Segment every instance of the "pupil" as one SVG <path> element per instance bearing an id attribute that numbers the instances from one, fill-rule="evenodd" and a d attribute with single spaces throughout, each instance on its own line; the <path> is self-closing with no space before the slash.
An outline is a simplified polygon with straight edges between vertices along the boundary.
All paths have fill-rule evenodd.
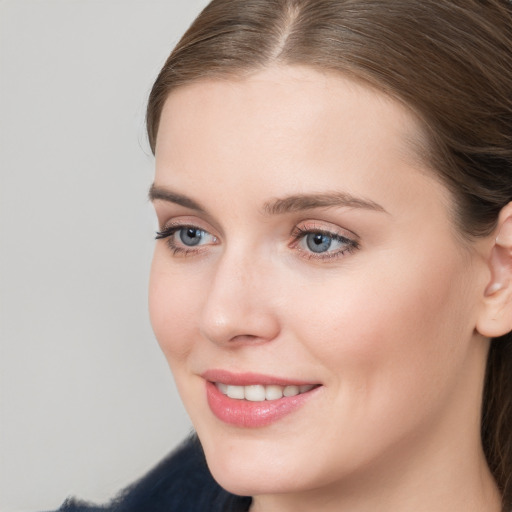
<path id="1" fill-rule="evenodd" d="M 332 243 L 331 237 L 321 234 L 309 234 L 307 237 L 307 245 L 310 250 L 316 253 L 326 252 L 330 247 Z"/>
<path id="2" fill-rule="evenodd" d="M 201 240 L 201 230 L 193 228 L 188 228 L 180 230 L 180 240 L 186 245 L 191 246 L 198 245 Z"/>

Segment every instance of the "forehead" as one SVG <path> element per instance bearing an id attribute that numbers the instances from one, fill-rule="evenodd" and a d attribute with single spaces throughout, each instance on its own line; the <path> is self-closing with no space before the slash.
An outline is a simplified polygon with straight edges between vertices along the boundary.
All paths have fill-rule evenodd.
<path id="1" fill-rule="evenodd" d="M 238 136 L 242 135 L 239 130 L 243 128 L 245 137 L 252 137 L 252 141 L 272 131 L 278 140 L 284 136 L 298 135 L 301 127 L 315 128 L 308 135 L 312 143 L 343 125 L 349 130 L 356 130 L 362 117 L 367 121 L 363 129 L 365 133 L 353 133 L 364 139 L 377 137 L 381 140 L 385 129 L 387 141 L 405 157 L 418 160 L 426 144 L 426 137 L 420 121 L 409 108 L 373 87 L 337 72 L 323 72 L 304 66 L 274 66 L 241 78 L 205 79 L 177 88 L 169 95 L 162 112 L 156 146 L 156 153 L 171 149 L 173 140 L 194 134 L 196 138 L 213 122 L 226 138 L 230 134 Z"/>
<path id="2" fill-rule="evenodd" d="M 419 156 L 423 140 L 421 124 L 410 109 L 376 89 L 338 73 L 320 72 L 307 67 L 284 66 L 266 69 L 243 78 L 203 80 L 175 89 L 168 98 L 162 113 L 156 147 L 156 181 L 163 185 L 183 182 L 187 185 L 196 185 L 207 176 L 212 181 L 238 180 L 244 184 L 251 180 L 261 188 L 262 179 L 267 185 L 267 194 L 279 196 L 279 188 L 285 184 L 290 188 L 302 188 L 283 192 L 313 191 L 341 185 L 350 192 L 372 191 L 384 178 L 390 180 L 405 179 L 404 175 L 399 176 L 399 168 L 413 168 L 430 181 L 434 175 Z"/>

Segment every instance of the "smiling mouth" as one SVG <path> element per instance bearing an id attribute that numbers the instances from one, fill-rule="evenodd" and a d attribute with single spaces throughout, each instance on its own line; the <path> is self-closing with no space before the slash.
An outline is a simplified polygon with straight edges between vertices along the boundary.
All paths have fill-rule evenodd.
<path id="1" fill-rule="evenodd" d="M 236 374 L 220 370 L 213 370 L 203 374 L 206 384 L 207 402 L 213 414 L 223 422 L 241 428 L 254 428 L 267 426 L 301 408 L 316 396 L 323 386 L 318 383 L 297 382 L 254 373 Z"/>
<path id="2" fill-rule="evenodd" d="M 224 395 L 230 398 L 238 400 L 243 400 L 253 402 L 275 401 L 287 397 L 292 397 L 309 392 L 315 388 L 319 387 L 319 384 L 307 385 L 288 385 L 284 386 L 276 385 L 249 385 L 245 386 L 235 385 L 230 385 L 219 382 L 214 382 L 215 387 Z"/>

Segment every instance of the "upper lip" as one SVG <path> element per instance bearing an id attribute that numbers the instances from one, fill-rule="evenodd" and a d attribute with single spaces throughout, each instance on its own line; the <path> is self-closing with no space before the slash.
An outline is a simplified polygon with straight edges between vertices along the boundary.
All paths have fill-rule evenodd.
<path id="1" fill-rule="evenodd" d="M 273 376 L 269 375 L 250 372 L 238 373 L 234 373 L 226 370 L 218 369 L 210 369 L 201 374 L 201 377 L 208 381 L 221 383 L 229 385 L 243 386 L 256 385 L 277 385 L 281 386 L 296 385 L 316 385 L 320 383 L 298 379 L 292 379 Z"/>

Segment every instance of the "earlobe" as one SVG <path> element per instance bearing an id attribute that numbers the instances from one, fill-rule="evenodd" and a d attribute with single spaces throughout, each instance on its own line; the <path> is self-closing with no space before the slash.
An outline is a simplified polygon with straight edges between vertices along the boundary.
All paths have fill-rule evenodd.
<path id="1" fill-rule="evenodd" d="M 477 331 L 487 337 L 498 337 L 508 333 L 512 330 L 512 202 L 501 210 L 496 229 L 497 236 L 492 246 L 488 263 L 491 273 L 491 278 L 485 290 L 483 300 L 483 306 L 477 325 Z"/>

